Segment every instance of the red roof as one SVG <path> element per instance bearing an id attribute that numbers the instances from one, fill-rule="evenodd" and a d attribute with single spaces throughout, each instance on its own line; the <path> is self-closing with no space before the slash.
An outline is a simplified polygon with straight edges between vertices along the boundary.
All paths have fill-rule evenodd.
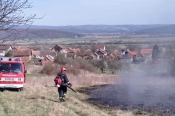
<path id="1" fill-rule="evenodd" d="M 137 52 L 133 51 L 131 51 L 130 54 L 134 56 L 137 55 Z"/>
<path id="2" fill-rule="evenodd" d="M 143 55 L 153 54 L 152 53 L 152 49 L 141 49 L 140 53 Z"/>
<path id="3" fill-rule="evenodd" d="M 104 49 L 104 46 L 106 45 L 100 44 L 96 44 L 95 47 L 95 49 Z"/>
<path id="4" fill-rule="evenodd" d="M 92 53 L 96 56 L 98 56 L 98 54 L 96 52 Z"/>
<path id="5" fill-rule="evenodd" d="M 137 52 L 135 51 L 131 51 L 128 49 L 126 50 L 133 56 L 137 55 Z"/>
<path id="6" fill-rule="evenodd" d="M 40 51 L 33 51 L 32 49 L 32 55 L 36 55 L 40 56 Z"/>
<path id="7" fill-rule="evenodd" d="M 0 50 L 5 50 L 9 49 L 11 45 L 5 44 L 0 44 Z"/>
<path id="8" fill-rule="evenodd" d="M 70 53 L 74 53 L 73 49 L 69 47 L 68 49 L 67 47 L 67 52 Z"/>
<path id="9" fill-rule="evenodd" d="M 29 50 L 24 50 L 18 51 L 20 50 L 14 50 L 16 51 L 12 51 L 13 56 L 16 57 L 29 56 L 31 55 L 31 51 Z"/>
<path id="10" fill-rule="evenodd" d="M 40 56 L 46 56 L 47 55 L 56 56 L 56 52 L 52 52 L 45 50 L 41 50 L 40 52 Z"/>

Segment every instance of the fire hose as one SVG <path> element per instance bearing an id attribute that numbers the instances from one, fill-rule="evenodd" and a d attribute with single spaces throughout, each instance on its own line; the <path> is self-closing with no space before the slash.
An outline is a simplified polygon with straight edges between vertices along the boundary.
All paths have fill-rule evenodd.
<path id="1" fill-rule="evenodd" d="M 66 83 L 66 87 L 67 87 L 74 92 L 77 93 L 76 91 L 67 84 Z M 45 85 L 45 87 L 56 87 L 58 86 L 53 86 Z"/>

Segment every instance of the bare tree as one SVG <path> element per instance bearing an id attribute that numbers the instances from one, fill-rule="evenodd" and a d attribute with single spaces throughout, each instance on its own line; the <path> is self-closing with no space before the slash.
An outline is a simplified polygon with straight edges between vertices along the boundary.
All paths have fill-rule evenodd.
<path id="1" fill-rule="evenodd" d="M 153 49 L 152 56 L 153 61 L 157 61 L 160 53 L 160 49 L 159 49 L 158 45 L 154 45 Z"/>
<path id="2" fill-rule="evenodd" d="M 4 42 L 9 40 L 6 39 L 9 38 L 15 35 L 19 35 L 19 31 L 20 33 L 22 30 L 16 28 L 19 27 L 21 25 L 29 25 L 26 29 L 27 31 L 32 24 L 34 20 L 35 18 L 36 20 L 36 14 L 31 15 L 27 16 L 25 15 L 24 10 L 27 9 L 32 8 L 32 7 L 31 3 L 27 0 L 0 0 L 0 31 L 4 33 L 8 33 L 8 35 L 4 34 L 7 36 L 3 37 L 1 35 L 0 39 Z M 15 38 L 12 39 L 16 39 L 16 36 Z"/>

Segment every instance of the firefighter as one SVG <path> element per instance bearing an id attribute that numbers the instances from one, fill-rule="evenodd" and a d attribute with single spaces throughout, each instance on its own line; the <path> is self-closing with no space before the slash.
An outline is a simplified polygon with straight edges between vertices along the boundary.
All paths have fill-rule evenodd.
<path id="1" fill-rule="evenodd" d="M 59 97 L 60 101 L 65 101 L 66 96 L 67 92 L 67 85 L 71 87 L 72 85 L 69 81 L 66 74 L 66 68 L 62 67 L 64 68 L 61 68 L 61 72 L 58 73 L 56 78 L 60 78 L 61 80 L 61 84 L 60 85 L 57 83 L 56 83 L 58 87 L 58 89 Z"/>

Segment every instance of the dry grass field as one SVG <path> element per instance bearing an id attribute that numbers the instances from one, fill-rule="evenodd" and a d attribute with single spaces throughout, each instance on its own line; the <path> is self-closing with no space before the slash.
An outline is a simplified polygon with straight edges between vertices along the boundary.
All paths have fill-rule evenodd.
<path id="1" fill-rule="evenodd" d="M 132 112 L 131 111 L 109 110 L 105 109 L 101 109 L 87 102 L 86 100 L 89 96 L 79 93 L 75 94 L 75 93 L 69 90 L 68 93 L 67 101 L 65 102 L 60 102 L 58 98 L 57 88 L 53 87 L 45 87 L 45 85 L 53 85 L 53 82 L 54 76 L 37 75 L 33 74 L 29 74 L 27 77 L 27 82 L 26 82 L 24 90 L 20 92 L 6 90 L 6 91 L 0 93 L 0 116 L 133 116 Z M 87 72 L 81 72 L 81 75 L 77 76 L 78 77 L 68 74 L 70 80 L 73 84 L 73 88 L 76 89 L 80 87 L 84 87 L 85 86 L 114 83 L 116 80 L 116 76 L 112 75 L 103 75 L 91 74 Z"/>

